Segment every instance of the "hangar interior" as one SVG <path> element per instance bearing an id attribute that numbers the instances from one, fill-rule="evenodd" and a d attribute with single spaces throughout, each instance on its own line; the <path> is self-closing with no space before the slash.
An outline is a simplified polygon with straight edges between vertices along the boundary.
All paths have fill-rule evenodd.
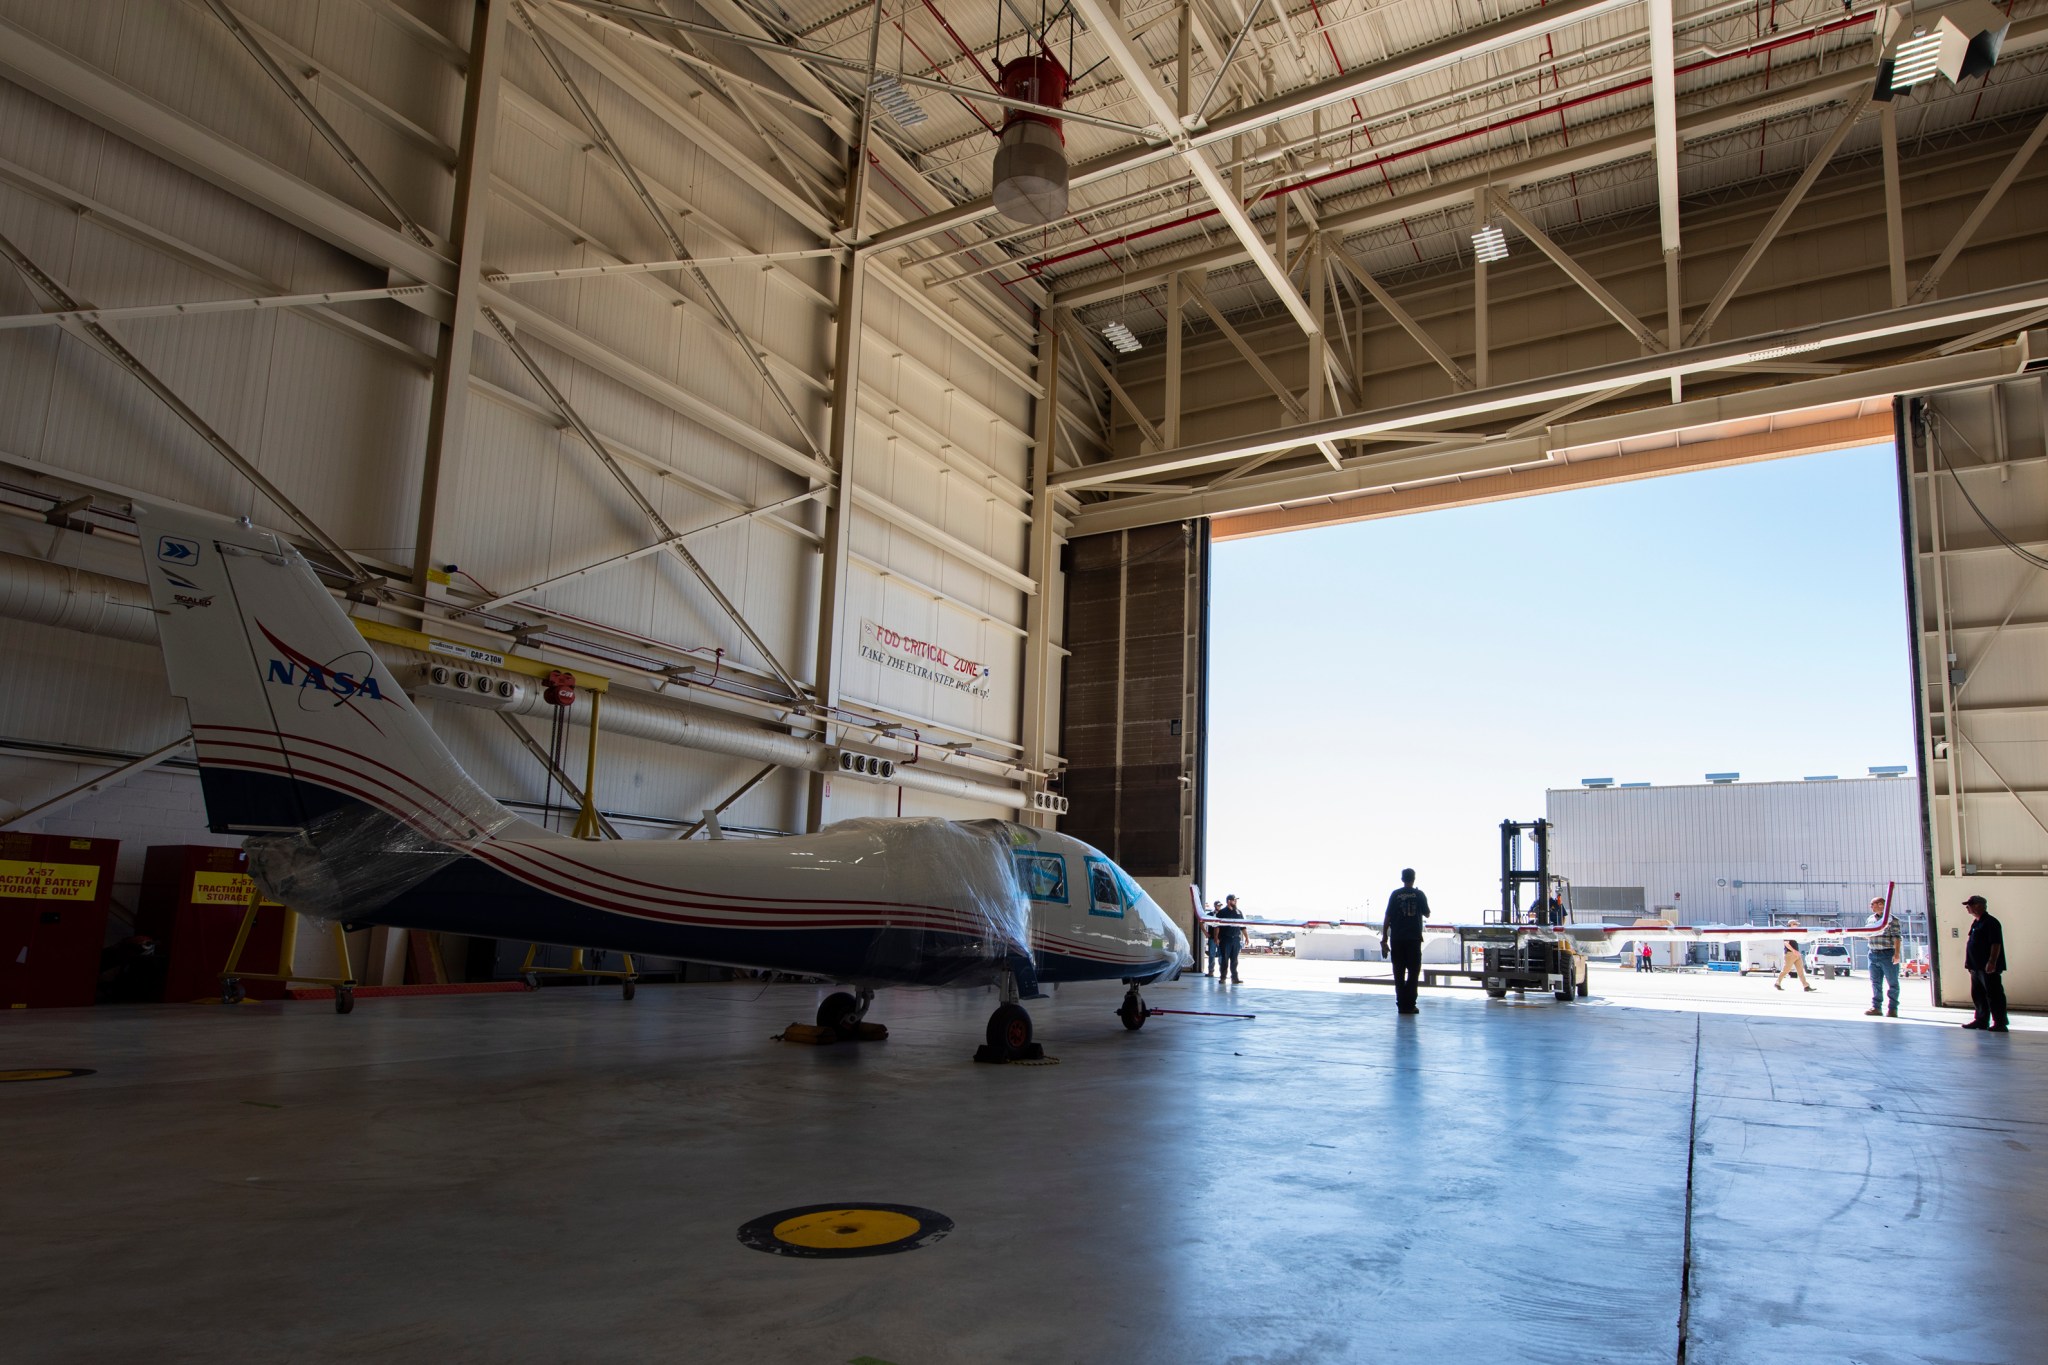
<path id="1" fill-rule="evenodd" d="M 1091 843 L 1180 919 L 1202 875 L 1206 570 L 1211 542 L 1893 440 L 1899 445 L 1920 759 L 1940 1006 L 1968 1002 L 1960 891 L 1989 895 L 2005 921 L 2015 1006 L 2048 1005 L 2048 614 L 2043 351 L 2048 348 L 2048 3 L 1875 5 L 1863 0 L 1288 1 L 742 0 L 0 0 L 0 612 L 9 645 L 0 734 L 6 836 L 103 842 L 117 935 L 150 879 L 149 849 L 238 845 L 208 825 L 185 703 L 168 693 L 137 502 L 249 519 L 302 551 L 477 785 L 535 824 L 604 840 L 770 839 L 861 817 L 993 818 Z M 597 1014 L 596 992 L 379 1002 L 345 1022 L 292 1003 L 197 1019 L 188 1009 L 9 1013 L 6 1064 L 98 1072 L 0 1095 L 45 1183 L 26 1212 L 58 1251 L 22 1278 L 44 1305 L 9 1332 L 35 1358 L 131 1358 L 167 1338 L 234 1357 L 243 1321 L 309 1359 L 344 1353 L 355 1332 L 395 1356 L 562 1354 L 503 1336 L 524 1302 L 544 1332 L 613 1315 L 593 1354 L 638 1354 L 672 1327 L 645 1299 L 716 1286 L 685 1310 L 696 1351 L 750 1359 L 1381 1359 L 1491 1344 L 1515 1359 L 1760 1359 L 1749 1274 L 1771 1269 L 1770 1320 L 1819 1359 L 1885 1343 L 1862 1295 L 1799 1288 L 1868 1276 L 1874 1246 L 1972 1280 L 1958 1303 L 1916 1302 L 1889 1334 L 1900 1359 L 2024 1359 L 2024 1266 L 2048 1241 L 2033 1169 L 2041 1085 L 1996 1075 L 2048 1060 L 2016 1033 L 1994 1060 L 1928 1028 L 1865 1036 L 1445 1005 L 1421 1039 L 1318 1000 L 1238 1047 L 1217 1020 L 1096 1038 L 1115 995 L 1071 988 L 1041 1008 L 1064 1069 L 960 1069 L 956 1034 L 982 1006 L 904 992 L 886 1055 L 769 1050 L 765 1030 L 812 1009 L 813 988 L 707 982 Z M 949 1241 L 799 1288 L 728 1236 L 740 1214 L 856 1196 L 951 1207 Z M 521 950 L 365 928 L 338 940 L 369 985 L 517 977 Z M 152 1281 L 152 1323 L 51 1317 L 104 1265 Z M 1517 1242 L 1475 1207 L 1428 1196 L 1472 1181 L 1542 1193 Z M 1240 1335 L 1202 1336 L 1216 1277 L 1246 1268 L 1264 1296 Z M 246 1228 L 317 1246 L 268 1264 L 206 1251 Z M 1361 1282 L 1429 1324 L 1410 1338 L 1365 1333 Z M 434 1267 L 491 1238 L 515 1244 L 503 1279 Z M 1424 1141 L 1426 1186 L 1360 1192 Z M 209 1270 L 248 1276 L 260 1312 L 224 1288 L 181 1299 Z M 465 1156 L 460 1130 L 487 1113 L 499 1156 Z M 445 1207 L 472 1180 L 493 1197 L 472 1224 Z M 126 1207 L 166 1255 L 111 1240 Z M 406 1288 L 439 1283 L 460 1307 L 437 1320 Z M 1556 1283 L 1532 1316 L 1500 1277 Z M 333 942 L 309 931 L 304 970 L 335 971 Z M 2025 1254 L 1993 1257 L 1971 1240 L 1988 1223 Z M 920 1118 L 873 1114 L 877 1081 Z M 1048 1193 L 1078 1163 L 1077 1202 Z"/>

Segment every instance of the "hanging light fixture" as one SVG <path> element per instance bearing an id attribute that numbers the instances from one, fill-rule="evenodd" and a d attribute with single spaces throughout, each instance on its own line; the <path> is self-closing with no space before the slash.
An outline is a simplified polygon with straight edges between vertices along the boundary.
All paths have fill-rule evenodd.
<path id="1" fill-rule="evenodd" d="M 901 128 L 908 129 L 928 120 L 929 114 L 905 89 L 894 74 L 883 73 L 876 76 L 871 87 L 873 99 Z"/>
<path id="2" fill-rule="evenodd" d="M 1472 242 L 1475 258 L 1479 261 L 1488 263 L 1505 259 L 1508 253 L 1504 231 L 1497 225 L 1489 223 L 1482 226 L 1472 234 Z"/>
<path id="3" fill-rule="evenodd" d="M 2010 24 L 2007 15 L 1986 0 L 1958 0 L 1950 4 L 1921 8 L 1908 14 L 1903 6 L 1893 12 L 1898 26 L 1879 65 L 1874 98 L 1882 101 L 1922 83 L 1942 77 L 1955 84 L 1988 71 L 1995 64 Z"/>
<path id="4" fill-rule="evenodd" d="M 993 199 L 997 210 L 1013 222 L 1026 225 L 1044 224 L 1066 215 L 1068 200 L 1068 168 L 1062 121 L 1051 114 L 1011 107 L 1007 109 L 993 168 Z M 1043 54 L 1015 58 L 1002 66 L 998 79 L 999 91 L 1007 97 L 1052 110 L 1062 109 L 1068 86 L 1068 73 L 1058 62 Z"/>
<path id="5" fill-rule="evenodd" d="M 1142 344 L 1123 321 L 1114 321 L 1101 328 L 1102 334 L 1118 352 L 1126 354 L 1136 352 L 1142 348 Z"/>

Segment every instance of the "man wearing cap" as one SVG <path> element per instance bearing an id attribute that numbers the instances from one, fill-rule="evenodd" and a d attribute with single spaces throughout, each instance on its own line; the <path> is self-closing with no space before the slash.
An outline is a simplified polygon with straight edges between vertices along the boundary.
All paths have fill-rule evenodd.
<path id="1" fill-rule="evenodd" d="M 1973 920 L 1966 946 L 1965 965 L 1970 974 L 1974 1019 L 1961 1027 L 2002 1032 L 2008 1031 L 2007 1003 L 2002 983 L 2004 965 L 2002 927 L 1999 921 L 1988 914 L 1988 902 L 1982 895 L 1972 895 L 1963 903 Z"/>
<path id="2" fill-rule="evenodd" d="M 1875 897 L 1870 901 L 1871 922 L 1883 926 L 1869 941 L 1869 968 L 1873 1003 L 1865 1013 L 1869 1016 L 1878 1016 L 1882 1013 L 1897 1018 L 1900 984 L 1900 964 L 1902 956 L 1902 938 L 1896 918 L 1887 918 L 1888 902 L 1886 897 Z M 1887 981 L 1889 985 L 1889 1007 L 1881 1011 L 1881 996 Z"/>
<path id="3" fill-rule="evenodd" d="M 1241 984 L 1238 969 L 1242 930 L 1233 926 L 1226 925 L 1218 927 L 1216 934 L 1216 975 L 1220 985 L 1227 979 L 1231 984 Z M 1240 920 L 1244 918 L 1235 895 L 1228 895 L 1222 907 L 1213 913 L 1217 919 Z"/>
<path id="4" fill-rule="evenodd" d="M 1412 868 L 1401 871 L 1402 886 L 1391 894 L 1383 921 L 1380 945 L 1383 956 L 1390 958 L 1393 968 L 1397 1012 L 1406 1015 L 1419 1014 L 1418 992 L 1425 921 L 1430 913 L 1426 896 L 1414 885 L 1416 874 Z"/>

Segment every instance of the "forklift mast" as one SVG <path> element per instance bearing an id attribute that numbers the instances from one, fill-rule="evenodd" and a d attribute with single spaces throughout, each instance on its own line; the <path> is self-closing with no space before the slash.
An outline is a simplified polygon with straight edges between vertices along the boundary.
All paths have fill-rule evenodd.
<path id="1" fill-rule="evenodd" d="M 1548 923 L 1550 915 L 1548 901 L 1550 889 L 1549 860 L 1549 822 L 1543 818 L 1530 822 L 1503 821 L 1501 825 L 1501 922 L 1507 924 L 1522 923 L 1523 886 L 1534 886 L 1533 906 L 1536 923 Z M 1533 835 L 1534 867 L 1525 867 L 1522 861 L 1524 832 Z"/>

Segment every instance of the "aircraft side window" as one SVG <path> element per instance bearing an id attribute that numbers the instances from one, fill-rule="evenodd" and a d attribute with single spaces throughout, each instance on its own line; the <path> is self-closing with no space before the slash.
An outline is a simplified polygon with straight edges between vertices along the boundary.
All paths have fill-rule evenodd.
<path id="1" fill-rule="evenodd" d="M 1090 915 L 1121 918 L 1125 911 L 1125 900 L 1114 868 L 1105 861 L 1089 858 L 1087 864 L 1090 888 Z"/>
<path id="2" fill-rule="evenodd" d="M 1064 858 L 1056 853 L 1017 850 L 1012 853 L 1019 877 L 1030 900 L 1065 904 L 1069 902 L 1067 875 Z"/>

